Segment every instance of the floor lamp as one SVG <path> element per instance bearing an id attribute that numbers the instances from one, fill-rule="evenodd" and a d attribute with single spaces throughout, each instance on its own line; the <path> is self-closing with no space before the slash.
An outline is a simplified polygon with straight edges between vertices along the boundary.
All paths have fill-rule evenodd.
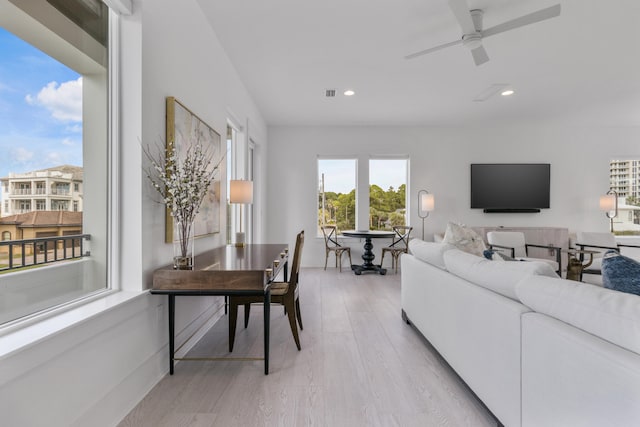
<path id="1" fill-rule="evenodd" d="M 616 191 L 611 188 L 605 195 L 600 197 L 600 209 L 604 211 L 606 216 L 610 219 L 610 230 L 613 234 L 613 218 L 617 217 L 618 213 L 618 195 Z"/>
<path id="2" fill-rule="evenodd" d="M 426 217 L 428 217 L 430 212 L 433 211 L 435 206 L 434 195 L 425 190 L 420 190 L 418 193 L 418 215 L 422 220 L 422 240 L 424 240 L 424 221 Z"/>
<path id="3" fill-rule="evenodd" d="M 242 230 L 242 215 L 243 205 L 253 203 L 253 182 L 245 180 L 230 180 L 229 195 L 229 202 L 233 204 L 240 204 L 240 213 L 239 230 L 236 234 L 235 245 L 237 247 L 245 247 L 245 234 Z"/>

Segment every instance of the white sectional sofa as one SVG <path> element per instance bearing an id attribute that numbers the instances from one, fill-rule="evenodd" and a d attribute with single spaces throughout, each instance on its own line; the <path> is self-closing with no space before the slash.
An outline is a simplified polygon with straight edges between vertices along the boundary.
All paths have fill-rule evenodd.
<path id="1" fill-rule="evenodd" d="M 410 245 L 410 253 L 401 257 L 401 298 L 403 318 L 417 328 L 500 421 L 508 427 L 571 426 L 625 426 L 640 425 L 640 297 L 558 278 L 546 263 L 490 261 L 461 251 L 449 245 L 413 239 Z"/>

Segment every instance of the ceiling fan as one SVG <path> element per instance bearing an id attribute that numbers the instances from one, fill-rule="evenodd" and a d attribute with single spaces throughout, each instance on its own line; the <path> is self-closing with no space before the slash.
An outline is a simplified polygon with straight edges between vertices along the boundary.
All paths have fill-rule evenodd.
<path id="1" fill-rule="evenodd" d="M 410 59 L 437 51 L 455 45 L 461 44 L 468 48 L 471 52 L 475 63 L 478 66 L 490 60 L 482 44 L 483 38 L 555 17 L 560 16 L 561 5 L 559 4 L 513 19 L 484 30 L 482 28 L 482 23 L 483 11 L 479 9 L 469 10 L 466 0 L 449 0 L 448 3 L 460 26 L 463 32 L 462 38 L 458 40 L 416 52 L 406 56 L 405 59 Z"/>

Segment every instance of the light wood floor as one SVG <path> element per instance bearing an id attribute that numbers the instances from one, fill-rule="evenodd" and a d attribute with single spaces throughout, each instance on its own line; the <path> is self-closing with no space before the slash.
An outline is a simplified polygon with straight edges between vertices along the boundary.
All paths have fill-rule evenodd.
<path id="1" fill-rule="evenodd" d="M 332 426 L 496 426 L 496 421 L 415 329 L 401 320 L 400 295 L 400 276 L 391 271 L 385 276 L 371 274 L 356 276 L 348 270 L 338 273 L 336 269 L 302 269 L 300 280 L 301 292 L 300 299 L 304 330 L 300 332 L 302 349 L 298 352 L 281 306 L 272 307 L 270 375 L 263 375 L 263 361 L 184 361 L 176 365 L 175 375 L 166 377 L 133 409 L 119 426 Z M 234 356 L 262 357 L 262 308 L 252 305 L 250 327 L 244 330 L 240 308 Z M 228 356 L 227 318 L 223 317 L 189 354 L 190 357 L 218 355 Z"/>

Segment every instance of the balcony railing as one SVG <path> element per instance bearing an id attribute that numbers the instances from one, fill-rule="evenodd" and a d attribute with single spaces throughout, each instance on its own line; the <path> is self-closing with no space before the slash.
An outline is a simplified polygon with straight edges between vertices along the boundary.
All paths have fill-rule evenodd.
<path id="1" fill-rule="evenodd" d="M 89 246 L 90 234 L 76 234 L 78 235 L 58 236 L 18 240 L 14 240 L 0 241 L 0 272 L 3 271 L 44 264 L 62 261 L 82 258 L 90 255 Z"/>

